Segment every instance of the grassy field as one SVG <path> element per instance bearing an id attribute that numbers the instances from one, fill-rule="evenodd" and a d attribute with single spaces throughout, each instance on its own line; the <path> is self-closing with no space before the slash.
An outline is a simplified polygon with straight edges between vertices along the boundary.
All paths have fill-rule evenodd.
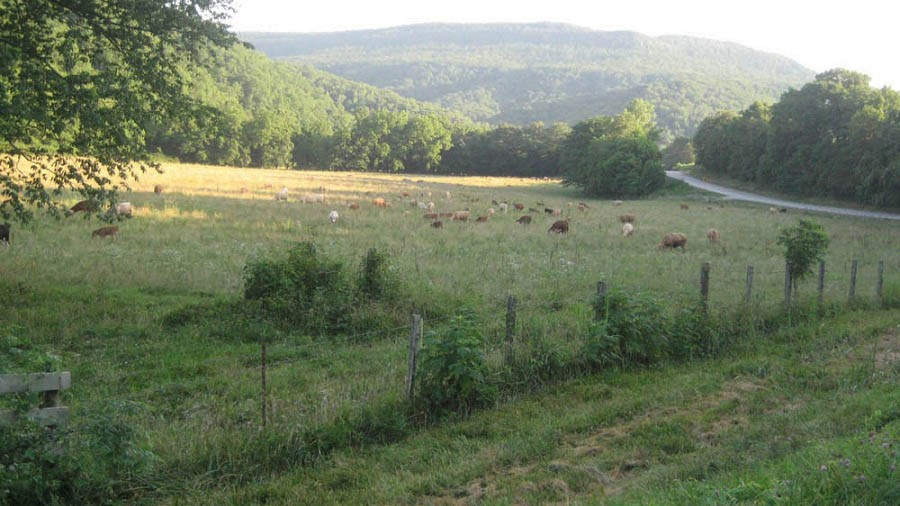
<path id="1" fill-rule="evenodd" d="M 775 241 L 779 228 L 795 224 L 800 213 L 770 214 L 764 206 L 725 202 L 675 185 L 658 198 L 622 203 L 584 199 L 553 181 L 255 170 L 170 164 L 164 174 L 145 177 L 125 199 L 134 204 L 135 216 L 121 223 L 117 238 L 90 238 L 99 223 L 75 217 L 14 228 L 11 248 L 0 249 L 0 320 L 5 328 L 0 370 L 17 370 L 22 349 L 42 356 L 46 367 L 73 371 L 73 389 L 63 397 L 78 419 L 111 412 L 133 429 L 146 464 L 116 488 L 122 500 L 187 504 L 307 503 L 436 504 L 752 503 L 833 485 L 861 504 L 858 474 L 842 475 L 835 453 L 859 455 L 864 462 L 877 463 L 879 445 L 858 444 L 873 432 L 878 443 L 898 444 L 900 409 L 897 394 L 900 311 L 879 306 L 874 299 L 876 263 L 884 261 L 887 299 L 900 299 L 900 224 L 816 215 L 830 236 L 826 290 L 829 319 L 784 319 L 779 309 L 783 294 L 784 258 Z M 519 299 L 517 337 L 549 347 L 561 357 L 575 357 L 593 322 L 592 298 L 598 280 L 620 290 L 657 297 L 673 313 L 698 300 L 700 265 L 711 262 L 710 311 L 724 322 L 749 313 L 756 316 L 723 356 L 638 370 L 611 370 L 598 375 L 542 375 L 527 388 L 505 390 L 494 407 L 464 419 L 406 426 L 381 408 L 401 403 L 408 325 L 399 324 L 358 335 L 315 337 L 283 328 L 221 325 L 228 315 L 202 312 L 241 297 L 245 264 L 282 254 L 298 241 L 314 241 L 322 254 L 355 267 L 369 247 L 387 253 L 391 271 L 405 289 L 400 311 L 424 312 L 426 329 L 439 328 L 461 308 L 472 309 L 486 338 L 488 362 L 501 363 L 506 296 Z M 496 199 L 539 209 L 529 227 L 514 223 L 521 213 L 498 213 L 485 223 L 444 221 L 444 229 L 432 229 L 413 200 L 432 201 L 440 212 L 468 209 L 482 216 Z M 259 334 L 269 339 L 270 425 L 260 432 Z M 543 207 L 560 208 L 572 221 L 568 236 L 546 233 L 552 219 Z M 852 259 L 859 260 L 858 310 L 844 310 Z M 689 236 L 687 252 L 657 250 L 662 234 L 676 231 Z M 749 311 L 741 307 L 747 265 L 755 267 L 754 301 Z M 636 213 L 636 235 L 624 239 L 617 215 Z M 800 284 L 801 308 L 816 296 L 814 279 Z M 323 190 L 326 204 L 301 204 L 299 196 Z M 720 245 L 707 244 L 704 232 L 713 226 L 723 234 Z M 173 315 L 203 314 L 183 324 L 172 325 Z M 273 199 L 282 186 L 291 192 L 287 203 Z M 371 204 L 378 196 L 393 204 L 384 210 Z M 327 219 L 332 208 L 342 216 L 335 225 Z M 161 196 L 151 192 L 156 183 L 166 186 Z"/>

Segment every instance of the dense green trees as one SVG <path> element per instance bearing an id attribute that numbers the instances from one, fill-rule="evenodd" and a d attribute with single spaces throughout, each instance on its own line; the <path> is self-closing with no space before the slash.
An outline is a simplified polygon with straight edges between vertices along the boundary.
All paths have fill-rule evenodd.
<path id="1" fill-rule="evenodd" d="M 656 124 L 652 105 L 642 100 L 635 100 L 620 114 L 613 117 L 601 116 L 577 124 L 565 144 L 562 157 L 566 164 L 564 184 L 578 186 L 586 195 L 608 197 L 635 197 L 647 195 L 663 186 L 665 179 L 661 155 L 656 143 L 659 133 Z"/>
<path id="2" fill-rule="evenodd" d="M 797 90 L 789 90 L 772 106 L 756 103 L 740 113 L 720 113 L 703 121 L 693 139 L 698 162 L 708 170 L 776 189 L 799 194 L 835 197 L 878 206 L 900 207 L 900 94 L 889 88 L 873 89 L 866 75 L 842 69 L 836 69 L 817 75 L 814 81 Z"/>
<path id="3" fill-rule="evenodd" d="M 601 32 L 562 24 L 536 23 L 526 24 L 419 25 L 353 32 L 304 34 L 247 33 L 240 36 L 271 57 L 318 68 L 349 79 L 396 91 L 400 95 L 439 104 L 461 112 L 476 121 L 523 126 L 537 122 L 573 124 L 598 115 L 614 115 L 622 111 L 633 99 L 640 98 L 654 104 L 664 141 L 678 135 L 692 135 L 701 120 L 721 109 L 738 110 L 758 100 L 772 101 L 790 86 L 799 86 L 813 77 L 813 72 L 786 58 L 755 51 L 735 44 L 687 37 L 649 37 L 633 32 Z"/>
<path id="4" fill-rule="evenodd" d="M 148 166 L 134 163 L 146 158 L 146 135 L 151 126 L 173 118 L 186 125 L 203 114 L 183 92 L 184 69 L 200 65 L 199 48 L 232 43 L 232 38 L 221 23 L 230 8 L 230 0 L 183 0 L 176 2 L 133 0 L 128 2 L 29 0 L 1 0 L 0 5 L 0 154 L 0 215 L 27 221 L 36 205 L 59 215 L 67 208 L 57 200 L 64 190 L 73 190 L 97 202 L 99 210 L 115 199 L 115 191 Z"/>

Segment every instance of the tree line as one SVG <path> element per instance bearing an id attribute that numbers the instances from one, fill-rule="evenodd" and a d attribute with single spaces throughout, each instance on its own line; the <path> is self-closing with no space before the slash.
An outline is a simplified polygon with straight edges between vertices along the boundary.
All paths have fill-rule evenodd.
<path id="1" fill-rule="evenodd" d="M 806 196 L 832 197 L 880 207 L 900 207 L 900 93 L 888 88 L 872 88 L 868 75 L 843 69 L 835 69 L 820 74 L 802 88 L 789 90 L 774 104 L 755 103 L 741 112 L 720 112 L 702 121 L 693 139 L 697 162 L 709 171 L 776 190 Z"/>

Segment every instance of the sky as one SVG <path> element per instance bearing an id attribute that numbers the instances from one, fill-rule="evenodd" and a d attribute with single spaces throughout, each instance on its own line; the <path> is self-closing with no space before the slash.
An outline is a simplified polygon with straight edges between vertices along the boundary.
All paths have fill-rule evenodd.
<path id="1" fill-rule="evenodd" d="M 330 0 L 311 2 L 284 0 L 234 0 L 235 12 L 230 23 L 233 31 L 308 32 L 326 32 L 381 28 L 422 23 L 562 22 L 602 31 L 617 30 L 635 31 L 648 35 L 686 35 L 734 42 L 759 50 L 789 57 L 816 72 L 842 67 L 869 75 L 875 87 L 888 86 L 900 91 L 900 61 L 894 52 L 900 48 L 900 28 L 890 0 L 863 0 L 836 2 L 825 0 L 814 2 L 790 0 L 745 0 L 741 2 L 700 0 L 540 0 L 495 1 L 487 0 Z"/>

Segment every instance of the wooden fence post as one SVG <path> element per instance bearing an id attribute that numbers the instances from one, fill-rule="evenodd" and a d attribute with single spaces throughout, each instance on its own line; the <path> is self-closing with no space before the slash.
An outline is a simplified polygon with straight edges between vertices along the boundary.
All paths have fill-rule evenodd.
<path id="1" fill-rule="evenodd" d="M 746 284 L 744 296 L 744 304 L 749 306 L 751 302 L 752 298 L 752 291 L 754 272 L 754 268 L 752 265 L 748 265 L 747 270 L 746 280 Z"/>
<path id="2" fill-rule="evenodd" d="M 597 284 L 597 304 L 595 310 L 595 319 L 598 321 L 602 320 L 605 313 L 605 307 L 607 291 L 607 285 L 605 281 L 599 281 Z"/>
<path id="3" fill-rule="evenodd" d="M 877 270 L 876 294 L 880 302 L 882 301 L 883 293 L 884 260 L 879 260 Z"/>
<path id="4" fill-rule="evenodd" d="M 261 414 L 262 428 L 265 429 L 267 425 L 267 361 L 266 363 L 267 355 L 267 343 L 264 335 L 262 335 L 260 340 L 261 348 L 261 393 L 262 397 Z"/>
<path id="5" fill-rule="evenodd" d="M 512 360 L 512 356 L 514 339 L 514 335 L 516 323 L 516 297 L 509 295 L 507 301 L 506 325 L 505 340 L 506 344 L 505 353 L 505 360 L 508 365 Z"/>
<path id="6" fill-rule="evenodd" d="M 818 307 L 821 309 L 823 305 L 824 299 L 825 273 L 826 273 L 825 264 L 824 260 L 820 260 L 819 263 L 818 281 L 817 288 L 817 299 Z"/>
<path id="7" fill-rule="evenodd" d="M 417 362 L 417 358 L 422 328 L 422 321 L 421 316 L 417 314 L 412 314 L 412 325 L 410 337 L 409 355 L 408 362 L 408 370 L 405 383 L 405 391 L 407 399 L 413 399 Z"/>
<path id="8" fill-rule="evenodd" d="M 785 277 L 784 296 L 784 300 L 785 308 L 789 309 L 791 305 L 791 292 L 792 288 L 791 265 L 788 261 L 785 266 Z"/>
<path id="9" fill-rule="evenodd" d="M 702 307 L 704 312 L 708 310 L 709 288 L 709 278 L 711 265 L 710 262 L 704 262 L 701 266 L 700 286 L 702 303 Z"/>
<path id="10" fill-rule="evenodd" d="M 858 261 L 857 259 L 853 259 L 851 263 L 850 288 L 849 286 L 849 303 L 854 304 L 856 297 L 856 285 L 857 281 Z"/>

